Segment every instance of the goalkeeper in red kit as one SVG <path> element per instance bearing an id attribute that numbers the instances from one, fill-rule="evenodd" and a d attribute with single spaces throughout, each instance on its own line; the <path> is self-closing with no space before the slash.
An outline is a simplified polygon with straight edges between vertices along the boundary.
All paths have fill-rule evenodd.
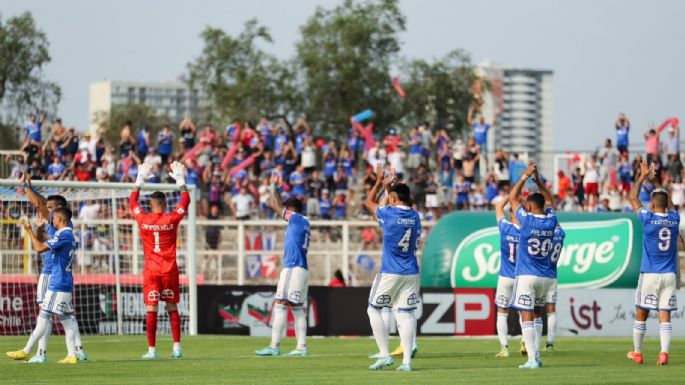
<path id="1" fill-rule="evenodd" d="M 165 193 L 156 191 L 150 195 L 150 212 L 146 212 L 140 205 L 138 201 L 140 188 L 151 173 L 151 165 L 144 163 L 139 166 L 137 178 L 134 189 L 130 197 L 130 207 L 133 215 L 138 224 L 144 252 L 144 287 L 143 292 L 147 313 L 147 336 L 149 349 L 142 359 L 156 359 L 157 355 L 155 345 L 157 324 L 158 302 L 162 301 L 166 303 L 166 307 L 169 317 L 173 340 L 172 358 L 181 358 L 182 354 L 180 341 L 181 329 L 181 324 L 177 306 L 180 298 L 179 287 L 179 272 L 176 260 L 176 247 L 179 225 L 186 213 L 190 202 L 190 197 L 185 184 L 185 168 L 180 162 L 172 162 L 170 174 L 175 180 L 181 191 L 181 201 L 171 212 L 166 213 L 167 204 Z"/>

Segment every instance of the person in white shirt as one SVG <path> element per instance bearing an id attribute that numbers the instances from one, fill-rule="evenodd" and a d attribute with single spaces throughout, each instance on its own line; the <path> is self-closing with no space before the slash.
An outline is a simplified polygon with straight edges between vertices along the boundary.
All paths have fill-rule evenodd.
<path id="1" fill-rule="evenodd" d="M 386 163 L 387 154 L 386 150 L 382 147 L 382 143 L 379 141 L 377 141 L 375 147 L 371 148 L 368 152 L 367 156 L 367 160 L 370 166 L 375 169 L 379 163 L 383 169 Z"/>
<path id="2" fill-rule="evenodd" d="M 247 193 L 247 189 L 245 187 L 241 187 L 239 194 L 232 197 L 231 200 L 230 207 L 233 213 L 234 219 L 242 220 L 246 220 L 250 218 L 251 211 L 254 207 L 254 201 L 252 196 Z"/>

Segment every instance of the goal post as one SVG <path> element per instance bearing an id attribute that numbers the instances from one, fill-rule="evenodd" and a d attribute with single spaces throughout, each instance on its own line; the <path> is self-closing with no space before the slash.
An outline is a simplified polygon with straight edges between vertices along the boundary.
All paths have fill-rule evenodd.
<path id="1" fill-rule="evenodd" d="M 74 213 L 73 224 L 78 246 L 73 267 L 75 286 L 74 300 L 82 334 L 144 334 L 145 307 L 142 298 L 143 267 L 144 259 L 137 225 L 130 214 L 128 200 L 134 185 L 130 183 L 114 183 L 34 180 L 32 188 L 44 196 L 59 194 L 65 197 Z M 34 224 L 36 212 L 26 197 L 20 180 L 0 179 L 0 316 L 0 335 L 19 335 L 31 333 L 38 310 L 35 301 L 35 287 L 40 269 L 40 257 L 35 255 L 20 222 L 24 217 Z M 196 223 L 197 203 L 195 186 L 188 186 L 191 199 L 187 217 L 181 222 L 177 244 L 177 259 L 181 276 L 181 302 L 179 306 L 184 332 L 190 335 L 197 335 L 197 267 Z M 180 189 L 174 184 L 148 184 L 141 188 L 140 204 L 149 209 L 149 194 L 154 191 L 166 192 L 169 211 L 180 201 Z M 169 332 L 168 321 L 164 306 L 160 305 L 160 332 Z"/>

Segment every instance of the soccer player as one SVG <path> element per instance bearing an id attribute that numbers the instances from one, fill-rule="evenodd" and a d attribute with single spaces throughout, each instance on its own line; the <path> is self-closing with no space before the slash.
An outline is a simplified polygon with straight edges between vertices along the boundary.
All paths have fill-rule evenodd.
<path id="1" fill-rule="evenodd" d="M 561 255 L 561 251 L 564 247 L 564 238 L 566 238 L 566 234 L 559 224 L 557 222 L 557 226 L 554 230 L 554 237 L 552 240 L 552 274 L 554 278 L 547 294 L 545 306 L 545 312 L 547 312 L 547 344 L 545 347 L 545 352 L 550 352 L 554 350 L 554 339 L 557 334 L 557 289 L 559 285 L 559 281 L 557 278 L 557 264 Z"/>
<path id="2" fill-rule="evenodd" d="M 553 282 L 552 259 L 554 231 L 557 225 L 557 216 L 555 211 L 551 208 L 552 200 L 551 196 L 538 174 L 536 165 L 530 160 L 525 173 L 510 192 L 509 200 L 516 219 L 520 225 L 519 247 L 517 248 L 516 277 L 511 306 L 520 311 L 522 322 L 522 334 L 528 357 L 528 361 L 518 367 L 524 369 L 536 369 L 541 367 L 540 354 L 540 347 L 543 324 L 541 314 L 546 301 L 546 297 Z M 524 205 L 520 204 L 517 199 L 526 181 L 532 177 L 540 191 L 529 195 Z"/>
<path id="3" fill-rule="evenodd" d="M 78 362 L 75 345 L 75 335 L 78 331 L 78 327 L 71 313 L 73 313 L 71 305 L 73 288 L 73 277 L 71 271 L 76 244 L 72 229 L 69 225 L 72 214 L 68 208 L 61 207 L 54 210 L 51 222 L 56 230 L 54 236 L 46 242 L 42 242 L 36 235 L 28 222 L 24 222 L 24 227 L 32 242 L 35 251 L 39 253 L 50 251 L 50 257 L 52 261 L 52 268 L 47 289 L 37 322 L 36 326 L 24 348 L 20 350 L 6 353 L 8 357 L 14 360 L 27 360 L 35 343 L 43 338 L 48 331 L 48 326 L 53 315 L 57 315 L 64 328 L 68 355 L 58 363 L 73 364 Z"/>
<path id="4" fill-rule="evenodd" d="M 501 348 L 500 352 L 496 354 L 496 357 L 503 358 L 509 357 L 508 344 L 508 318 L 515 278 L 516 257 L 520 234 L 520 229 L 518 224 L 514 215 L 511 215 L 511 221 L 507 220 L 504 208 L 508 202 L 508 197 L 498 201 L 495 207 L 497 222 L 500 234 L 500 242 L 501 258 L 500 267 L 495 298 L 495 303 L 498 309 L 496 326 Z"/>
<path id="5" fill-rule="evenodd" d="M 382 308 L 389 307 L 393 309 L 403 349 L 403 363 L 396 369 L 402 371 L 412 371 L 411 362 L 412 346 L 416 330 L 416 321 L 413 313 L 419 301 L 419 271 L 416 252 L 422 229 L 419 215 L 413 208 L 410 188 L 405 183 L 396 183 L 394 172 L 385 177 L 382 166 L 377 164 L 375 184 L 367 196 L 364 206 L 374 215 L 383 231 L 383 247 L 380 270 L 371 289 L 367 311 L 372 329 L 381 355 L 376 362 L 369 367 L 373 371 L 395 364 L 388 352 L 388 335 L 382 315 Z M 378 194 L 381 187 L 388 193 L 388 205 L 378 205 Z"/>
<path id="6" fill-rule="evenodd" d="M 303 203 L 297 198 L 290 198 L 283 201 L 278 191 L 283 186 L 283 180 L 281 174 L 273 173 L 270 179 L 271 204 L 273 209 L 288 223 L 285 234 L 284 249 L 284 269 L 281 271 L 272 312 L 273 316 L 272 339 L 270 346 L 256 351 L 257 356 L 280 356 L 280 341 L 287 323 L 288 305 L 293 313 L 297 344 L 296 349 L 289 352 L 286 356 L 308 356 L 306 343 L 307 322 L 305 305 L 307 300 L 309 271 L 308 271 L 307 254 L 309 247 L 311 232 L 308 218 L 302 215 L 303 209 Z"/>
<path id="7" fill-rule="evenodd" d="M 147 353 L 143 355 L 142 359 L 157 359 L 156 340 L 158 305 L 160 300 L 165 302 L 169 317 L 173 341 L 172 358 L 182 358 L 181 340 L 181 323 L 177 305 L 180 299 L 179 286 L 179 272 L 176 260 L 176 249 L 179 224 L 186 214 L 191 199 L 185 183 L 185 165 L 175 161 L 171 165 L 170 176 L 175 180 L 181 191 L 181 198 L 179 204 L 170 213 L 165 213 L 167 206 L 165 193 L 154 191 L 150 196 L 150 204 L 151 212 L 146 212 L 140 205 L 138 201 L 140 189 L 150 175 L 153 166 L 145 162 L 138 167 L 138 174 L 133 191 L 130 197 L 130 207 L 134 217 L 138 224 L 145 258 L 143 295 L 147 313 L 146 330 L 149 348 Z"/>
<path id="8" fill-rule="evenodd" d="M 57 231 L 53 223 L 54 209 L 67 207 L 67 201 L 62 195 L 50 195 L 46 198 L 32 188 L 30 176 L 25 173 L 21 180 L 24 186 L 24 190 L 30 202 L 36 210 L 38 219 L 37 223 L 47 222 L 47 227 L 44 225 L 38 226 L 36 235 L 39 240 L 44 241 L 52 239 Z M 44 254 L 43 262 L 43 266 L 38 280 L 36 302 L 41 306 L 45 297 L 48 286 L 53 265 L 53 260 L 49 252 Z M 28 360 L 28 363 L 47 363 L 46 353 L 48 340 L 51 334 L 52 328 L 52 318 L 49 319 L 46 327 L 46 331 L 38 342 L 38 350 L 35 356 Z M 88 357 L 84 349 L 78 327 L 78 323 L 74 311 L 69 314 L 76 326 L 75 335 L 76 354 L 79 361 L 87 361 Z M 70 221 L 67 226 L 73 229 L 73 225 Z"/>
<path id="9" fill-rule="evenodd" d="M 667 365 L 668 361 L 672 326 L 670 320 L 671 312 L 677 308 L 676 292 L 677 240 L 679 232 L 679 215 L 673 208 L 673 204 L 667 192 L 661 189 L 654 190 L 651 195 L 650 202 L 650 210 L 643 208 L 638 197 L 640 189 L 646 178 L 653 178 L 655 170 L 653 165 L 648 169 L 646 161 L 643 159 L 630 194 L 630 202 L 643 227 L 643 246 L 641 272 L 635 297 L 636 303 L 636 317 L 633 329 L 634 350 L 628 353 L 628 358 L 639 365 L 643 363 L 642 345 L 646 329 L 646 323 L 650 310 L 658 311 L 660 326 L 661 351 L 656 365 Z"/>

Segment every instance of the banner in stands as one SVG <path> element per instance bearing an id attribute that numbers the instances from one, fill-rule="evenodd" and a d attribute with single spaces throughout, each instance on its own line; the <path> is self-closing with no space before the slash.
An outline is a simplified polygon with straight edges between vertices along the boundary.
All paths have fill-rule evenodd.
<path id="1" fill-rule="evenodd" d="M 586 290 L 574 289 L 559 291 L 557 304 L 558 324 L 558 335 L 601 336 L 631 336 L 635 314 L 634 302 L 635 294 L 635 289 L 612 289 Z M 685 293 L 677 292 L 678 309 L 671 313 L 672 332 L 674 336 L 685 336 Z M 658 312 L 650 312 L 647 324 L 647 336 L 659 336 Z"/>
<path id="2" fill-rule="evenodd" d="M 566 233 L 566 239 L 558 262 L 559 288 L 598 288 L 605 287 L 634 288 L 638 279 L 641 256 L 639 241 L 642 236 L 642 228 L 634 215 L 605 213 L 559 213 L 560 222 Z M 422 260 L 421 285 L 425 288 L 495 288 L 500 264 L 500 240 L 494 212 L 454 212 L 443 217 L 430 232 L 426 242 Z"/>

